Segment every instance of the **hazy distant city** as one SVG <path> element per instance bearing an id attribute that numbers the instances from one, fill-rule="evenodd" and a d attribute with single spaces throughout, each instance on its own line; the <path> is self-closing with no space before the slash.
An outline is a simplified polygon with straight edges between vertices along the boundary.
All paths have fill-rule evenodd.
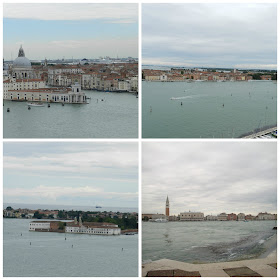
<path id="1" fill-rule="evenodd" d="M 277 220 L 277 214 L 273 214 L 265 212 L 261 212 L 255 216 L 250 214 L 238 213 L 239 214 L 232 213 L 228 214 L 224 212 L 217 215 L 205 215 L 201 212 L 194 212 L 190 210 L 185 212 L 181 212 L 180 214 L 176 215 L 170 215 L 170 209 L 169 198 L 167 197 L 166 201 L 165 210 L 165 214 L 152 214 L 142 213 L 142 221 L 158 222 L 179 221 L 246 221 L 256 221 L 273 220 Z"/>

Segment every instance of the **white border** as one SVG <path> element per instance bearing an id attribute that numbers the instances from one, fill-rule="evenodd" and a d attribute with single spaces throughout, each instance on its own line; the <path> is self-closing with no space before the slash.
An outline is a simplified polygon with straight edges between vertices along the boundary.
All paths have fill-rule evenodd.
<path id="1" fill-rule="evenodd" d="M 3 140 L 3 113 L 2 111 L 0 120 L 1 138 L 1 163 L 2 193 L 3 191 L 3 142 L 84 142 L 138 142 L 138 158 L 139 162 L 138 171 L 138 189 L 139 193 L 138 208 L 139 225 L 138 242 L 138 274 L 141 278 L 142 262 L 142 242 L 141 244 L 142 232 L 141 230 L 142 226 L 141 220 L 142 206 L 141 200 L 142 196 L 141 190 L 142 178 L 142 143 L 149 142 L 198 142 L 244 142 L 271 142 L 273 141 L 278 143 L 278 139 L 274 140 L 248 139 L 244 140 L 240 139 L 161 139 L 142 139 L 142 96 L 141 92 L 142 88 L 142 70 L 141 72 L 142 58 L 141 38 L 142 32 L 142 19 L 141 15 L 142 9 L 142 4 L 157 3 L 224 3 L 222 4 L 229 3 L 277 3 L 277 26 L 278 28 L 280 23 L 279 17 L 280 15 L 280 0 L 238 0 L 234 1 L 230 0 L 178 0 L 173 1 L 167 0 L 122 0 L 118 1 L 114 0 L 103 0 L 99 1 L 87 0 L 83 0 L 79 1 L 75 0 L 62 0 L 58 1 L 52 0 L 49 1 L 45 0 L 4 0 L 6 1 L 1 0 L 1 7 L 0 9 L 2 18 L 0 26 L 2 53 L 3 57 L 3 3 L 133 3 L 138 4 L 138 58 L 139 68 L 138 78 L 139 84 L 138 105 L 138 138 L 134 139 L 85 139 L 63 139 L 59 138 L 43 139 L 7 139 Z M 3 218 L 1 214 L 0 236 L 3 241 Z M 279 54 L 279 27 L 277 32 L 277 51 Z M 277 73 L 279 73 L 279 64 L 280 60 L 278 54 L 277 61 Z M 3 70 L 1 66 L 1 82 L 3 86 Z M 0 277 L 3 278 L 3 266 L 1 264 Z M 1 195 L 1 208 L 3 211 L 3 195 Z M 132 279 L 136 277 L 118 277 L 116 278 Z M 3 264 L 3 254 L 0 255 L 0 262 Z M 277 79 L 277 93 L 279 93 L 279 83 Z M 0 247 L 3 253 L 3 243 L 2 241 Z M 280 118 L 278 113 L 277 119 L 277 123 L 279 123 Z M 44 279 L 48 278 L 53 279 L 58 277 L 43 277 Z M 1 105 L 3 109 L 3 100 L 1 97 Z M 279 106 L 279 101 L 277 101 L 277 113 Z M 279 158 L 279 152 L 277 148 L 277 158 Z M 279 193 L 278 191 L 277 204 L 278 207 Z M 111 279 L 108 277 L 100 277 L 103 279 Z M 11 279 L 18 279 L 15 277 L 8 277 Z M 69 279 L 69 277 L 59 277 L 65 279 Z M 96 277 L 85 277 L 88 278 L 98 278 Z M 277 167 L 277 176 L 279 170 Z M 31 277 L 37 279 L 40 277 Z"/>

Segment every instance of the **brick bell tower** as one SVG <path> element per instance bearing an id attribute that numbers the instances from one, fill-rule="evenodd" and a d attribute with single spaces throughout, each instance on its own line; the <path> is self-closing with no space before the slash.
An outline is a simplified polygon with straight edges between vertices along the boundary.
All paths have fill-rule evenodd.
<path id="1" fill-rule="evenodd" d="M 168 195 L 166 201 L 166 207 L 165 214 L 168 218 L 169 216 L 169 202 Z"/>

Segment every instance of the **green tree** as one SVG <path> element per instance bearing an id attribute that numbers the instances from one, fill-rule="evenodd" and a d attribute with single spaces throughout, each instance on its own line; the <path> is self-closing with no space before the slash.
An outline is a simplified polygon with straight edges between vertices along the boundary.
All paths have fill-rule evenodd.
<path id="1" fill-rule="evenodd" d="M 66 223 L 64 222 L 59 222 L 58 230 L 59 229 L 60 230 L 64 230 L 66 225 Z"/>
<path id="2" fill-rule="evenodd" d="M 7 209 L 5 210 L 10 211 L 14 209 L 10 206 L 9 206 L 5 208 Z"/>
<path id="3" fill-rule="evenodd" d="M 64 219 L 67 218 L 67 214 L 63 211 L 59 211 L 58 214 L 58 218 Z"/>
<path id="4" fill-rule="evenodd" d="M 256 73 L 252 75 L 253 79 L 256 80 L 261 80 L 261 75 L 263 74 L 259 73 Z"/>
<path id="5" fill-rule="evenodd" d="M 44 215 L 39 213 L 39 211 L 37 211 L 35 212 L 33 217 L 38 219 L 42 219 L 44 216 Z"/>

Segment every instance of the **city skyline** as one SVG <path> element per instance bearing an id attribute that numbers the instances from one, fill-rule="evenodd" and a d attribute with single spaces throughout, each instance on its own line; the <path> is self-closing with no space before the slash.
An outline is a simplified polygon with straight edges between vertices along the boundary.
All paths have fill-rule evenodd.
<path id="1" fill-rule="evenodd" d="M 101 56 L 120 57 L 138 57 L 138 8 L 137 4 L 4 4 L 3 39 L 3 43 L 4 60 L 16 59 L 19 46 L 23 44 L 27 57 L 32 60 L 36 60 L 45 58 L 49 59 L 74 58 L 97 58 Z M 62 9 L 65 13 L 60 13 Z"/>
<path id="2" fill-rule="evenodd" d="M 214 143 L 210 142 L 204 143 L 196 143 L 192 142 L 184 143 L 177 142 L 175 143 L 144 143 L 143 147 L 142 184 L 142 213 L 157 213 L 164 214 L 166 197 L 168 195 L 170 206 L 170 216 L 189 211 L 202 212 L 206 215 L 216 215 L 223 212 L 230 213 L 242 213 L 255 215 L 261 212 L 266 212 L 276 213 L 277 198 L 276 167 L 276 143 Z"/>
<path id="3" fill-rule="evenodd" d="M 143 25 L 142 30 L 142 57 L 142 65 L 149 65 L 175 66 L 194 67 L 233 68 L 244 69 L 262 69 L 275 70 L 277 67 L 277 34 L 276 29 L 277 23 L 276 12 L 277 14 L 276 4 L 193 4 L 189 3 L 187 4 L 143 4 L 142 9 L 142 21 Z"/>
<path id="4" fill-rule="evenodd" d="M 78 143 L 55 143 L 39 142 L 26 143 L 4 143 L 4 156 L 3 160 L 4 174 L 4 192 L 3 203 L 12 203 L 35 204 L 86 206 L 92 205 L 93 206 L 97 205 L 113 207 L 138 207 L 138 151 L 137 144 L 133 143 Z"/>

